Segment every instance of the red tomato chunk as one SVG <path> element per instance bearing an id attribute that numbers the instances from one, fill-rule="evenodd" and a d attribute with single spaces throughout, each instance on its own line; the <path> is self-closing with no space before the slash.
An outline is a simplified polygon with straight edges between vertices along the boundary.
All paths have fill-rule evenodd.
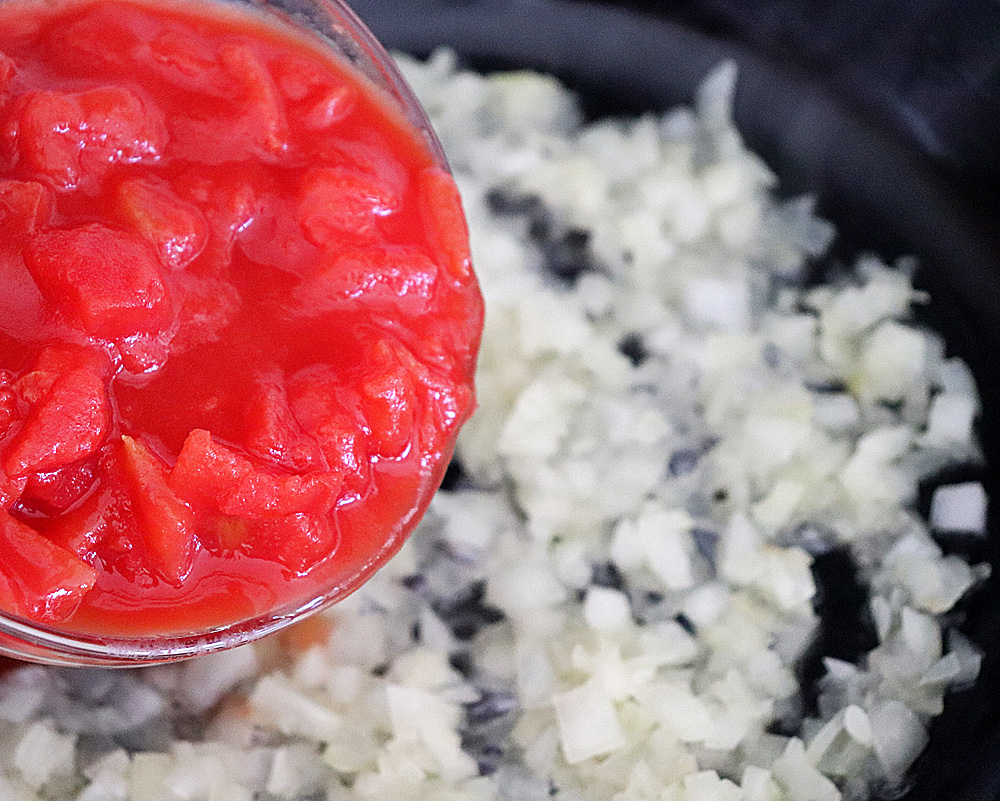
<path id="1" fill-rule="evenodd" d="M 0 4 L 0 539 L 0 611 L 48 625 L 100 635 L 136 636 L 192 632 L 289 612 L 322 596 L 349 591 L 394 553 L 422 513 L 442 477 L 459 428 L 475 406 L 472 381 L 483 313 L 457 190 L 407 121 L 319 43 L 243 11 L 208 4 L 141 0 L 12 1 Z"/>
<path id="2" fill-rule="evenodd" d="M 45 91 L 25 93 L 19 97 L 20 114 L 13 114 L 7 121 L 8 136 L 16 142 L 17 151 L 33 170 L 51 180 L 57 188 L 67 190 L 79 187 L 94 190 L 114 162 L 137 162 L 143 160 L 157 161 L 165 136 L 162 122 L 147 110 L 141 100 L 129 90 L 121 87 L 106 86 L 79 93 Z"/>
<path id="3" fill-rule="evenodd" d="M 84 332 L 95 337 L 114 339 L 142 332 L 157 331 L 169 320 L 169 301 L 154 252 L 147 242 L 135 235 L 96 224 L 83 227 L 42 232 L 32 237 L 23 250 L 24 261 L 43 296 Z"/>

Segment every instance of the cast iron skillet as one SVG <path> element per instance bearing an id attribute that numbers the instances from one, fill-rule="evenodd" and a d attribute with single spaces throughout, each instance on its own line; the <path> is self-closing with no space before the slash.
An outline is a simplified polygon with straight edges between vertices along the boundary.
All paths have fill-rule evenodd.
<path id="1" fill-rule="evenodd" d="M 1000 457 L 1000 389 L 995 382 L 1000 373 L 1000 240 L 982 223 L 983 216 L 930 160 L 902 139 L 860 114 L 820 77 L 767 59 L 744 47 L 633 10 L 561 0 L 354 0 L 353 7 L 385 46 L 424 56 L 441 44 L 453 47 L 468 65 L 487 70 L 523 66 L 555 73 L 583 94 L 586 112 L 595 116 L 664 109 L 690 99 L 699 80 L 723 58 L 734 58 L 740 67 L 735 117 L 749 145 L 765 157 L 780 176 L 784 193 L 813 192 L 820 212 L 839 226 L 833 259 L 848 260 L 860 250 L 875 251 L 888 259 L 907 252 L 920 258 L 917 284 L 932 294 L 924 319 L 943 333 L 952 352 L 964 358 L 976 374 L 983 400 L 981 431 L 987 456 L 987 470 L 960 471 L 941 480 L 974 476 L 985 480 L 990 498 L 997 498 Z M 996 504 L 991 504 L 990 537 L 985 541 L 942 540 L 945 549 L 989 560 L 996 576 L 959 606 L 964 629 L 987 654 L 976 687 L 950 696 L 931 733 L 931 742 L 916 766 L 908 801 L 1000 799 L 1000 566 Z M 851 658 L 873 645 L 864 600 L 853 589 L 850 563 L 819 564 L 820 610 L 826 622 L 816 652 L 803 668 L 806 679 L 818 675 L 820 654 Z M 921 492 L 925 511 L 930 489 Z M 817 273 L 830 265 L 815 264 Z"/>

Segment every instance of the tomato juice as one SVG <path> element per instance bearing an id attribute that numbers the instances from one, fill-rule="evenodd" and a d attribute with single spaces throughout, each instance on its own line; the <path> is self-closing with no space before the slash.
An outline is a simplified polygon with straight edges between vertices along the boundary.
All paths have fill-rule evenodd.
<path id="1" fill-rule="evenodd" d="M 316 39 L 248 12 L 208 2 L 117 0 L 10 0 L 0 4 L 0 503 L 0 611 L 44 625 L 96 635 L 133 636 L 198 632 L 281 612 L 349 591 L 397 549 L 427 506 L 449 459 L 459 427 L 474 408 L 473 374 L 482 322 L 482 302 L 471 267 L 458 191 L 422 136 L 386 98 Z"/>

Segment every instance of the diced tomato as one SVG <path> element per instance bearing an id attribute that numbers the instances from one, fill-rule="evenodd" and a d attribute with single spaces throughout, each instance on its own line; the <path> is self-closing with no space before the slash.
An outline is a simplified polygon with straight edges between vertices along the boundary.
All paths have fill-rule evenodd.
<path id="1" fill-rule="evenodd" d="M 40 91 L 29 95 L 21 111 L 17 136 L 18 149 L 30 168 L 52 180 L 58 190 L 71 190 L 80 186 L 92 192 L 114 162 L 156 161 L 160 158 L 166 138 L 164 126 L 154 111 L 148 109 L 134 93 L 122 87 L 110 86 L 75 93 Z"/>
<path id="2" fill-rule="evenodd" d="M 0 52 L 0 95 L 6 91 L 16 72 L 16 66 L 12 59 L 4 53 Z"/>
<path id="3" fill-rule="evenodd" d="M 41 533 L 56 545 L 85 560 L 91 558 L 108 533 L 107 517 L 110 504 L 111 491 L 104 484 L 102 476 L 98 489 L 87 496 L 76 506 L 61 514 L 42 521 L 40 525 Z"/>
<path id="4" fill-rule="evenodd" d="M 190 571 L 197 546 L 193 512 L 168 486 L 166 468 L 142 443 L 123 435 L 120 450 L 124 474 L 127 478 L 140 535 L 156 569 L 163 578 L 174 583 L 181 581 Z"/>
<path id="5" fill-rule="evenodd" d="M 393 201 L 397 211 L 404 210 L 405 226 L 420 225 L 417 207 L 409 197 L 411 187 L 419 173 L 408 162 L 405 155 L 394 151 L 387 138 L 378 134 L 358 140 L 344 136 L 344 131 L 349 132 L 359 116 L 363 114 L 363 107 L 360 103 L 349 110 L 345 119 L 324 130 L 310 130 L 299 137 L 296 146 L 312 166 L 306 171 L 325 170 L 356 172 L 365 176 L 377 177 L 380 194 Z M 310 108 L 296 109 L 295 113 L 309 115 Z M 394 241 L 391 234 L 386 236 L 385 241 Z M 418 238 L 423 239 L 423 231 L 418 229 Z"/>
<path id="6" fill-rule="evenodd" d="M 257 383 L 257 391 L 247 405 L 245 443 L 248 450 L 254 455 L 283 469 L 300 473 L 308 470 L 325 469 L 325 461 L 321 448 L 315 439 L 304 432 L 292 413 L 281 376 L 261 377 Z"/>
<path id="7" fill-rule="evenodd" d="M 74 369 L 57 377 L 49 390 L 32 410 L 4 455 L 3 466 L 8 475 L 17 477 L 36 472 L 48 472 L 90 456 L 100 446 L 106 435 L 110 424 L 110 409 L 106 386 L 103 380 L 88 369 Z"/>
<path id="8" fill-rule="evenodd" d="M 240 45 L 231 45 L 222 47 L 219 54 L 221 63 L 229 78 L 227 85 L 231 87 L 239 87 L 240 96 L 238 102 L 245 115 L 254 121 L 255 133 L 263 148 L 275 155 L 287 148 L 288 128 L 282 99 L 266 66 L 251 48 Z"/>
<path id="9" fill-rule="evenodd" d="M 9 510 L 19 499 L 24 490 L 28 480 L 28 476 L 10 477 L 0 464 L 0 507 L 4 510 Z"/>
<path id="10" fill-rule="evenodd" d="M 228 515 L 256 518 L 281 516 L 295 513 L 326 514 L 337 502 L 343 479 L 336 473 L 326 472 L 303 475 L 277 473 L 263 468 L 224 444 L 213 441 L 209 432 L 196 428 L 186 439 L 169 478 L 169 485 L 181 498 L 194 504 L 207 504 Z"/>
<path id="11" fill-rule="evenodd" d="M 294 204 L 287 198 L 271 193 L 261 194 L 257 211 L 251 224 L 237 234 L 237 242 L 240 250 L 245 254 L 251 254 L 255 263 L 276 268 L 291 275 L 301 274 L 322 258 L 324 252 L 308 240 L 294 213 Z"/>
<path id="12" fill-rule="evenodd" d="M 93 12 L 58 27 L 52 34 L 50 45 L 52 52 L 61 64 L 71 70 L 84 73 L 94 71 L 98 66 L 116 68 L 128 58 L 129 33 L 127 24 L 112 2 L 93 6 Z"/>
<path id="13" fill-rule="evenodd" d="M 115 453 L 105 450 L 95 459 L 97 480 L 94 488 L 78 502 L 61 514 L 46 518 L 31 520 L 42 534 L 56 544 L 97 567 L 133 577 L 138 575 L 140 566 L 132 541 L 137 527 L 128 494 L 125 489 L 126 480 L 123 473 L 122 461 Z"/>
<path id="14" fill-rule="evenodd" d="M 410 376 L 420 400 L 421 413 L 416 421 L 419 431 L 421 449 L 440 451 L 445 441 L 452 437 L 459 427 L 471 414 L 474 409 L 474 394 L 471 386 L 465 382 L 456 382 L 440 370 L 417 359 L 408 348 L 398 343 L 394 349 L 394 354 L 401 364 L 401 369 Z"/>
<path id="15" fill-rule="evenodd" d="M 399 200 L 384 182 L 367 173 L 347 167 L 316 167 L 307 171 L 303 177 L 298 212 L 298 219 L 310 241 L 321 247 L 375 238 L 378 220 L 393 213 L 399 207 Z"/>
<path id="16" fill-rule="evenodd" d="M 300 120 L 305 127 L 312 130 L 319 131 L 329 128 L 347 117 L 353 110 L 356 98 L 352 89 L 345 85 L 339 85 L 326 89 L 313 98 L 311 102 L 301 115 Z"/>
<path id="17" fill-rule="evenodd" d="M 208 236 L 207 222 L 197 207 L 178 198 L 166 184 L 146 179 L 137 178 L 120 182 L 115 193 L 115 210 L 119 218 L 152 245 L 164 266 L 174 270 L 183 268 L 199 255 L 206 243 Z"/>
<path id="18" fill-rule="evenodd" d="M 85 124 L 79 119 L 83 113 L 68 94 L 54 92 L 40 92 L 35 94 L 18 96 L 14 110 L 21 110 L 18 116 L 11 115 L 5 127 L 4 138 L 9 141 L 14 153 L 19 155 L 35 172 L 50 177 L 59 189 L 75 189 L 80 179 L 79 157 L 81 129 Z M 71 131 L 76 135 L 78 141 L 74 143 L 68 135 Z"/>
<path id="19" fill-rule="evenodd" d="M 142 332 L 115 341 L 123 370 L 132 374 L 139 375 L 153 372 L 164 366 L 169 356 L 168 339 L 166 332 L 148 333 Z"/>
<path id="20" fill-rule="evenodd" d="M 17 397 L 15 392 L 8 387 L 4 387 L 0 392 L 0 438 L 6 435 L 12 425 L 19 417 L 19 411 L 17 405 Z"/>
<path id="21" fill-rule="evenodd" d="M 358 101 L 356 90 L 347 82 L 333 80 L 329 74 L 317 68 L 315 63 L 297 57 L 283 57 L 275 60 L 272 69 L 276 83 L 289 105 L 289 116 L 299 120 L 304 127 L 312 131 L 323 130 L 347 117 L 355 107 Z"/>
<path id="22" fill-rule="evenodd" d="M 328 514 L 337 503 L 343 483 L 343 476 L 334 472 L 322 472 L 302 475 L 292 474 L 276 474 L 265 470 L 255 469 L 245 473 L 236 486 L 223 493 L 218 508 L 222 513 L 256 519 L 302 512 L 317 515 Z"/>
<path id="23" fill-rule="evenodd" d="M 336 550 L 340 537 L 335 521 L 328 515 L 313 515 L 297 513 L 281 517 L 257 519 L 223 516 L 215 519 L 213 531 L 215 548 L 224 553 L 239 552 L 251 557 L 275 562 L 302 576 L 323 559 L 332 555 Z"/>
<path id="24" fill-rule="evenodd" d="M 472 373 L 483 304 L 470 271 L 458 193 L 418 131 L 350 67 L 311 42 L 242 10 L 143 0 L 14 0 L 0 3 L 0 451 L 0 563 L 0 612 L 61 618 L 60 630 L 110 638 L 220 632 L 352 590 L 402 542 L 422 512 L 472 405 Z"/>
<path id="25" fill-rule="evenodd" d="M 219 68 L 212 114 L 190 113 L 184 106 L 168 120 L 172 135 L 168 153 L 175 158 L 215 165 L 244 162 L 261 158 L 272 159 L 284 153 L 288 146 L 288 128 L 282 99 L 265 65 L 254 50 L 241 44 L 222 45 L 217 54 Z"/>
<path id="26" fill-rule="evenodd" d="M 332 367 L 321 365 L 301 370 L 289 378 L 287 385 L 289 404 L 296 419 L 305 431 L 318 441 L 329 466 L 341 472 L 347 484 L 355 488 L 362 486 L 369 480 L 370 467 L 365 422 L 360 410 L 352 410 L 346 403 L 343 380 Z"/>
<path id="27" fill-rule="evenodd" d="M 461 282 L 468 281 L 472 273 L 468 231 L 457 186 L 451 176 L 439 168 L 427 168 L 421 172 L 418 187 L 421 203 L 421 216 L 434 250 L 443 254 L 445 268 L 454 279 Z"/>
<path id="28" fill-rule="evenodd" d="M 415 417 L 416 395 L 411 374 L 401 362 L 397 352 L 402 347 L 387 340 L 381 340 L 374 343 L 366 355 L 364 363 L 364 377 L 360 382 L 360 392 L 363 411 L 371 433 L 371 439 L 379 456 L 398 457 L 410 445 Z"/>
<path id="29" fill-rule="evenodd" d="M 59 547 L 24 523 L 5 513 L 0 513 L 0 550 L 3 554 L 0 564 L 0 605 L 16 614 L 46 623 L 56 623 L 71 615 L 96 582 L 97 576 L 95 569 L 71 553 Z"/>
<path id="30" fill-rule="evenodd" d="M 53 305 L 81 326 L 83 330 L 95 336 L 110 339 L 122 338 L 140 332 L 153 332 L 163 327 L 169 319 L 170 306 L 166 288 L 161 277 L 157 259 L 150 246 L 132 235 L 97 224 L 66 230 L 55 230 L 37 235 L 24 250 L 25 262 L 44 297 Z"/>
<path id="31" fill-rule="evenodd" d="M 257 558 L 272 560 L 297 573 L 304 574 L 319 561 L 334 554 L 339 540 L 339 534 L 334 523 L 329 516 L 318 516 L 299 513 L 280 518 L 249 521 L 247 529 L 247 539 L 243 549 L 247 554 Z"/>
<path id="32" fill-rule="evenodd" d="M 180 289 L 180 306 L 177 313 L 179 329 L 171 341 L 171 353 L 178 354 L 197 346 L 217 341 L 241 309 L 241 298 L 236 288 L 230 282 L 213 279 L 202 279 L 189 275 L 184 275 L 178 278 Z"/>
<path id="33" fill-rule="evenodd" d="M 199 206 L 208 222 L 210 234 L 206 251 L 199 262 L 208 262 L 211 277 L 223 278 L 227 276 L 232 257 L 233 247 L 237 234 L 247 229 L 259 214 L 261 205 L 258 197 L 263 178 L 251 169 L 230 168 L 225 170 L 200 170 L 180 176 L 176 183 L 178 191 Z"/>
<path id="34" fill-rule="evenodd" d="M 140 56 L 151 71 L 161 80 L 186 91 L 209 95 L 219 94 L 221 73 L 214 46 L 188 31 L 167 27 L 152 37 L 146 47 L 140 49 Z"/>
<path id="35" fill-rule="evenodd" d="M 17 394 L 12 385 L 13 375 L 8 370 L 0 370 L 0 438 L 4 437 L 14 422 L 21 418 L 18 402 Z"/>
<path id="36" fill-rule="evenodd" d="M 25 478 L 26 483 L 19 499 L 20 505 L 34 512 L 50 516 L 61 515 L 82 499 L 94 486 L 98 478 L 98 467 L 94 458 L 66 465 L 50 472 L 32 473 Z"/>
<path id="37" fill-rule="evenodd" d="M 164 582 L 143 542 L 138 516 L 133 508 L 130 485 L 120 453 L 119 441 L 92 460 L 95 464 L 97 480 L 95 485 L 81 500 L 56 516 L 37 518 L 37 510 L 27 508 L 31 525 L 53 543 L 91 564 L 105 575 L 109 573 L 148 589 Z M 15 505 L 15 512 L 26 507 L 27 503 Z"/>
<path id="38" fill-rule="evenodd" d="M 44 346 L 38 356 L 32 369 L 16 380 L 13 385 L 18 394 L 30 405 L 35 405 L 47 394 L 58 377 L 65 373 L 78 369 L 88 370 L 104 381 L 110 379 L 113 368 L 109 355 L 101 349 L 66 343 L 57 343 Z"/>
<path id="39" fill-rule="evenodd" d="M 380 248 L 350 248 L 330 254 L 293 290 L 291 311 L 295 317 L 309 317 L 362 304 L 373 311 L 394 317 L 400 314 L 418 316 L 426 313 L 434 297 L 439 268 L 430 258 L 415 248 L 397 246 Z"/>
<path id="40" fill-rule="evenodd" d="M 168 479 L 169 486 L 182 498 L 197 505 L 214 504 L 218 505 L 227 494 L 253 467 L 246 458 L 240 456 L 233 450 L 213 441 L 210 432 L 202 429 L 195 429 L 187 437 Z"/>
<path id="41" fill-rule="evenodd" d="M 7 237 L 25 238 L 47 226 L 51 219 L 53 208 L 52 191 L 47 187 L 35 181 L 0 180 L 0 234 Z"/>
<path id="42" fill-rule="evenodd" d="M 249 528 L 251 521 L 238 517 L 220 515 L 211 519 L 211 525 L 205 527 L 202 538 L 208 548 L 217 553 L 227 554 L 242 551 L 249 539 Z"/>
<path id="43" fill-rule="evenodd" d="M 429 323 L 427 334 L 422 344 L 421 358 L 429 365 L 433 365 L 448 372 L 457 371 L 461 375 L 474 375 L 484 317 L 485 308 L 482 296 L 477 292 L 455 292 L 447 291 L 438 299 L 439 307 L 447 310 L 447 316 Z"/>
<path id="44" fill-rule="evenodd" d="M 302 101 L 311 95 L 321 92 L 330 87 L 331 76 L 313 61 L 294 54 L 281 54 L 273 60 L 272 68 L 275 82 L 287 101 L 295 102 Z"/>

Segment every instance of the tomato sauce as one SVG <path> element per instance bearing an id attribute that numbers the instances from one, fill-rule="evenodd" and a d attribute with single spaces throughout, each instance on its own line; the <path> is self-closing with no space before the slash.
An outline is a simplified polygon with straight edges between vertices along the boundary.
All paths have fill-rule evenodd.
<path id="1" fill-rule="evenodd" d="M 0 4 L 0 531 L 0 610 L 62 629 L 115 636 L 195 632 L 292 610 L 317 598 L 351 590 L 396 550 L 422 514 L 443 474 L 459 428 L 474 407 L 472 378 L 482 321 L 482 301 L 471 268 L 458 192 L 419 134 L 392 105 L 317 41 L 246 12 L 210 4 L 129 0 L 13 0 Z"/>

